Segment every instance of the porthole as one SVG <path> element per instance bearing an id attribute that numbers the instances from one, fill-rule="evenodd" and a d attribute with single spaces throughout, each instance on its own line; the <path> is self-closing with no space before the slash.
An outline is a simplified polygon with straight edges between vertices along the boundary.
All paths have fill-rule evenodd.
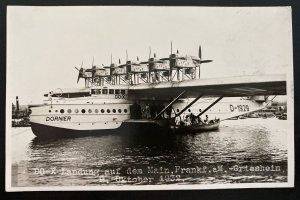
<path id="1" fill-rule="evenodd" d="M 199 108 L 199 112 L 202 112 L 201 108 L 200 110 Z"/>
<path id="2" fill-rule="evenodd" d="M 85 109 L 82 109 L 81 112 L 84 113 L 86 112 Z"/>
<path id="3" fill-rule="evenodd" d="M 101 109 L 101 113 L 104 113 L 106 111 L 103 109 Z"/>
<path id="4" fill-rule="evenodd" d="M 188 112 L 191 112 L 191 109 L 188 109 Z"/>
<path id="5" fill-rule="evenodd" d="M 107 109 L 107 113 L 110 113 L 110 109 Z"/>
<path id="6" fill-rule="evenodd" d="M 127 113 L 127 109 L 124 109 L 124 113 Z"/>
<path id="7" fill-rule="evenodd" d="M 95 113 L 98 113 L 100 111 L 97 109 L 95 109 Z"/>
<path id="8" fill-rule="evenodd" d="M 116 113 L 116 109 L 113 109 L 112 112 L 115 113 Z"/>
<path id="9" fill-rule="evenodd" d="M 90 109 L 87 110 L 89 111 L 87 112 L 92 113 L 92 110 Z"/>
<path id="10" fill-rule="evenodd" d="M 80 111 L 77 109 L 75 109 L 74 112 L 77 113 Z"/>
<path id="11" fill-rule="evenodd" d="M 58 112 L 58 110 L 55 110 L 55 112 Z"/>
<path id="12" fill-rule="evenodd" d="M 181 110 L 177 109 L 177 113 L 178 112 Z"/>
<path id="13" fill-rule="evenodd" d="M 70 109 L 67 110 L 68 113 L 72 113 L 72 110 Z"/>
<path id="14" fill-rule="evenodd" d="M 49 110 L 49 113 L 51 113 L 51 110 Z"/>
<path id="15" fill-rule="evenodd" d="M 121 113 L 123 111 L 120 109 L 118 109 L 118 112 Z"/>

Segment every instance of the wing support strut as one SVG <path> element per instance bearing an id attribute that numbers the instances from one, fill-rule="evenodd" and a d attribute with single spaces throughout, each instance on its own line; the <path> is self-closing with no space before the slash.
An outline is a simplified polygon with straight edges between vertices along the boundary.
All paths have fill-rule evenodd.
<path id="1" fill-rule="evenodd" d="M 224 97 L 222 96 L 220 97 L 209 106 L 204 110 L 195 117 L 199 117 L 212 107 L 217 103 Z"/>
<path id="2" fill-rule="evenodd" d="M 155 119 L 157 118 L 163 113 L 177 101 L 181 96 L 185 94 L 186 91 L 181 92 L 171 103 L 170 103 L 162 110 L 153 118 Z"/>
<path id="3" fill-rule="evenodd" d="M 189 108 L 197 101 L 204 95 L 202 94 L 201 94 L 196 98 L 183 109 L 178 113 L 174 116 L 177 117 L 179 116 Z"/>

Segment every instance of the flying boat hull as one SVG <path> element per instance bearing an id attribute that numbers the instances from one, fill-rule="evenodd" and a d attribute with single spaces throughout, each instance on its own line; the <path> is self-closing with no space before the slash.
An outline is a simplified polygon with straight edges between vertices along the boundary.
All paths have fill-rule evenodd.
<path id="1" fill-rule="evenodd" d="M 147 134 L 151 134 L 151 135 L 164 133 L 165 134 L 170 133 L 171 130 L 169 128 L 165 123 L 158 122 L 153 120 L 130 120 L 122 122 L 120 127 L 112 129 L 88 129 L 82 130 L 65 128 L 31 122 L 31 127 L 32 131 L 37 137 L 42 138 L 68 138 L 73 137 L 96 136 L 101 136 L 113 134 L 123 135 L 134 134 L 143 135 Z"/>

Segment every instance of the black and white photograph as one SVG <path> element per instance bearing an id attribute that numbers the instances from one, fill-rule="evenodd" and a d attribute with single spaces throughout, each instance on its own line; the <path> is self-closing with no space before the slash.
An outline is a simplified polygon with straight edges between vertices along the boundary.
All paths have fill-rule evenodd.
<path id="1" fill-rule="evenodd" d="M 132 190 L 160 190 L 254 188 L 281 188 L 294 186 L 294 103 L 292 9 L 288 6 L 267 7 L 127 6 L 7 6 L 6 118 L 6 156 L 5 177 L 6 191 Z"/>

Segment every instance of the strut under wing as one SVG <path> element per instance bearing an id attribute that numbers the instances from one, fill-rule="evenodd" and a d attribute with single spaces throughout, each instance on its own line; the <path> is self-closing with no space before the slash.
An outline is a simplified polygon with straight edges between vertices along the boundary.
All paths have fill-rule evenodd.
<path id="1" fill-rule="evenodd" d="M 144 84 L 134 85 L 129 87 L 129 98 L 138 99 L 162 99 L 169 99 L 178 96 L 182 91 L 186 91 L 183 98 L 194 98 L 201 94 L 205 96 L 213 97 L 217 97 L 221 96 L 226 97 L 240 97 L 244 96 L 265 95 L 286 95 L 286 75 L 254 75 L 252 76 L 240 76 L 220 78 L 200 79 L 187 80 L 175 82 L 146 83 Z"/>

